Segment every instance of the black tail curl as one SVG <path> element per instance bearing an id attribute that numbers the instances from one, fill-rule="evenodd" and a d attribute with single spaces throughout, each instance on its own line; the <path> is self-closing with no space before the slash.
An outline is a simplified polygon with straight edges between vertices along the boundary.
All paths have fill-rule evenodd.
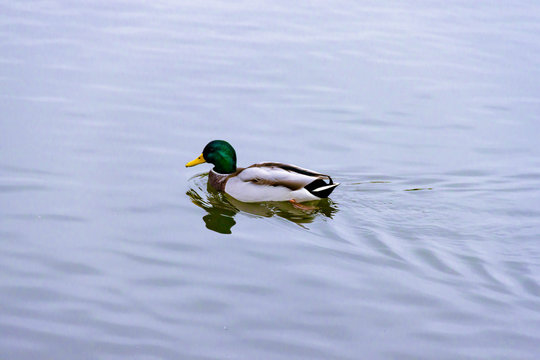
<path id="1" fill-rule="evenodd" d="M 329 177 L 329 183 L 327 183 L 321 179 L 317 179 L 305 186 L 305 189 L 315 196 L 322 198 L 327 198 L 339 184 L 339 183 L 334 184 L 331 178 Z"/>

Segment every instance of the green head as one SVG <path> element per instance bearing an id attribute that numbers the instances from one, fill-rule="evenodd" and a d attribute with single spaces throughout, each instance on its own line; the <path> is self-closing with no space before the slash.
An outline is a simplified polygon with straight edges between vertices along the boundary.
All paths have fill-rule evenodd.
<path id="1" fill-rule="evenodd" d="M 213 164 L 214 166 L 213 170 L 218 173 L 223 174 L 228 174 L 236 172 L 236 154 L 234 149 L 228 142 L 221 140 L 213 140 L 205 146 L 202 154 L 194 160 L 186 164 L 186 167 L 194 166 L 206 162 Z"/>

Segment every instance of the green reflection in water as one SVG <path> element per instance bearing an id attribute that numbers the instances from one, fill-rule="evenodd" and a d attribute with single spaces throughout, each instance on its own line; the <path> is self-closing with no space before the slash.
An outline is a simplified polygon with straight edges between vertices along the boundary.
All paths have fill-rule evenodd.
<path id="1" fill-rule="evenodd" d="M 328 199 L 324 199 L 312 202 L 304 203 L 313 209 L 308 210 L 300 209 L 287 202 L 269 202 L 247 203 L 239 201 L 228 195 L 218 191 L 207 185 L 195 184 L 186 194 L 194 204 L 205 210 L 207 213 L 203 218 L 204 223 L 208 229 L 224 234 L 232 234 L 231 228 L 236 224 L 234 216 L 241 212 L 253 215 L 257 217 L 267 217 L 278 216 L 300 225 L 313 222 L 318 217 L 324 217 L 331 218 L 338 210 L 337 204 Z M 207 173 L 194 176 L 192 179 L 196 179 L 195 182 L 200 183 L 206 179 Z"/>

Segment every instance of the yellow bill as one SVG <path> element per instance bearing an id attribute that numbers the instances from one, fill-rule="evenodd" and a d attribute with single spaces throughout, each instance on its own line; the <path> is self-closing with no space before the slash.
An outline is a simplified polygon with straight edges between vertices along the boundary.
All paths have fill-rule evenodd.
<path id="1" fill-rule="evenodd" d="M 200 155 L 200 156 L 193 160 L 189 162 L 184 166 L 189 167 L 190 167 L 203 163 L 207 162 L 206 161 L 204 158 L 203 154 Z"/>

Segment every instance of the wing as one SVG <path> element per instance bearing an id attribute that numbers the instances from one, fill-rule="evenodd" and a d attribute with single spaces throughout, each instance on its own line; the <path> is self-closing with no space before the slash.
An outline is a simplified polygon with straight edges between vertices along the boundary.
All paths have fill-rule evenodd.
<path id="1" fill-rule="evenodd" d="M 329 184 L 333 184 L 332 179 L 327 175 L 310 170 L 298 167 L 294 165 L 284 164 L 271 162 L 267 162 L 253 165 L 240 171 L 240 172 L 236 174 L 237 178 L 245 182 L 249 182 L 255 184 L 286 187 L 292 190 L 298 190 L 319 179 L 323 181 L 325 180 L 329 181 Z"/>

